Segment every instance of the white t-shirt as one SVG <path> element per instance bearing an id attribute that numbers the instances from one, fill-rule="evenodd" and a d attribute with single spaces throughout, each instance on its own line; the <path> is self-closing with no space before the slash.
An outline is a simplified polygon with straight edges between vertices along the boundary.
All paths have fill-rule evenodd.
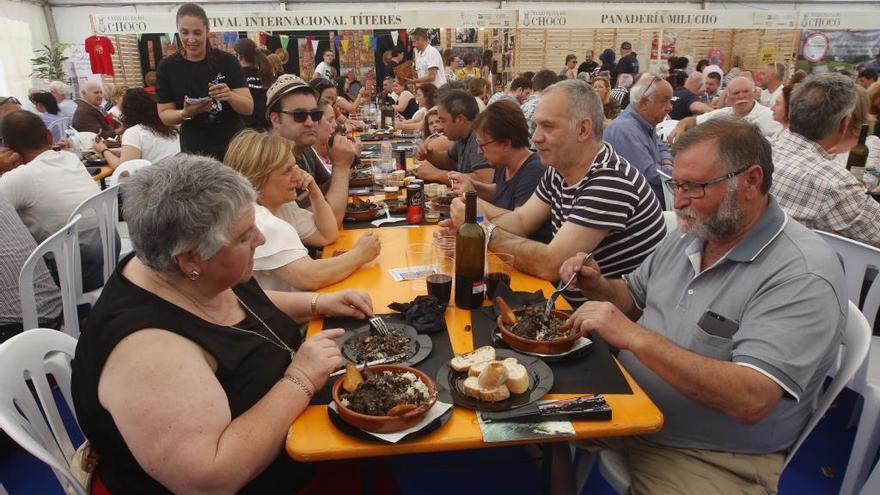
<path id="1" fill-rule="evenodd" d="M 292 225 L 274 215 L 266 208 L 260 205 L 255 205 L 255 223 L 265 237 L 265 243 L 255 249 L 253 275 L 264 290 L 296 291 L 297 289 L 282 278 L 278 273 L 278 269 L 309 254 L 303 244 L 297 232 Z"/>
<path id="2" fill-rule="evenodd" d="M 314 220 L 314 216 L 312 212 L 306 209 L 299 207 L 297 203 L 293 201 L 282 206 L 279 210 L 276 216 L 294 227 L 301 239 L 307 238 L 317 231 L 317 227 Z"/>
<path id="3" fill-rule="evenodd" d="M 172 137 L 165 137 L 155 134 L 151 129 L 139 124 L 125 130 L 122 136 L 122 145 L 134 147 L 141 151 L 142 158 L 154 163 L 164 158 L 180 153 L 180 148 L 179 135 L 176 134 Z"/>
<path id="4" fill-rule="evenodd" d="M 437 49 L 429 45 L 422 51 L 414 50 L 415 61 L 414 66 L 419 78 L 426 76 L 431 68 L 437 68 L 436 76 L 432 84 L 439 88 L 446 84 L 445 70 L 441 54 Z"/>
<path id="5" fill-rule="evenodd" d="M 760 98 L 760 103 L 765 106 L 772 109 L 778 99 L 782 93 L 783 86 L 780 84 L 777 89 L 771 92 L 766 89 L 762 90 Z"/>
<path id="6" fill-rule="evenodd" d="M 65 225 L 74 209 L 83 201 L 98 193 L 100 189 L 80 160 L 74 154 L 64 151 L 55 151 L 49 150 L 40 154 L 30 162 L 20 166 L 0 176 L 0 195 L 13 206 L 37 242 L 41 242 Z M 96 225 L 94 211 L 89 211 L 85 213 L 79 227 L 83 230 L 93 229 Z"/>
<path id="7" fill-rule="evenodd" d="M 315 72 L 325 79 L 332 80 L 332 66 L 323 61 L 318 64 L 315 70 Z"/>
<path id="8" fill-rule="evenodd" d="M 749 114 L 744 117 L 745 120 L 759 127 L 763 135 L 769 139 L 782 130 L 782 125 L 773 119 L 773 113 L 771 109 L 756 102 Z M 712 119 L 723 116 L 734 116 L 733 107 L 726 107 L 696 116 L 696 124 L 698 125 Z"/>

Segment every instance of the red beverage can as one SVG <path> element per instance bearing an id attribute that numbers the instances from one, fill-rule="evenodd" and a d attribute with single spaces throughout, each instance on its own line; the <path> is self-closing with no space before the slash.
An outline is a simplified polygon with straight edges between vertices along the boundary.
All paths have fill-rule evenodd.
<path id="1" fill-rule="evenodd" d="M 412 183 L 407 186 L 407 222 L 410 224 L 421 224 L 424 216 L 424 200 L 423 185 L 420 183 Z"/>

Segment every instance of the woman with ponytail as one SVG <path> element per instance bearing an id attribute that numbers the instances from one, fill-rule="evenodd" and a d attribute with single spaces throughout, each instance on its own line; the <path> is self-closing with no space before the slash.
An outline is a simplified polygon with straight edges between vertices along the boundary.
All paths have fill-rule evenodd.
<path id="1" fill-rule="evenodd" d="M 198 4 L 186 3 L 178 9 L 176 17 L 177 30 L 182 47 L 179 53 L 162 59 L 157 69 L 156 95 L 159 115 L 164 124 L 170 126 L 180 125 L 181 152 L 211 156 L 219 161 L 223 159 L 227 146 L 233 136 L 245 127 L 241 116 L 251 116 L 254 112 L 254 103 L 246 84 L 241 66 L 233 55 L 211 47 L 208 40 L 209 24 L 205 11 Z"/>
<path id="2" fill-rule="evenodd" d="M 266 91 L 274 82 L 276 77 L 272 65 L 265 54 L 260 51 L 252 39 L 242 38 L 235 43 L 234 48 L 244 73 L 246 83 L 254 103 L 254 112 L 249 116 L 244 117 L 245 125 L 249 128 L 253 128 L 262 132 L 270 128 L 265 116 L 266 111 Z"/>

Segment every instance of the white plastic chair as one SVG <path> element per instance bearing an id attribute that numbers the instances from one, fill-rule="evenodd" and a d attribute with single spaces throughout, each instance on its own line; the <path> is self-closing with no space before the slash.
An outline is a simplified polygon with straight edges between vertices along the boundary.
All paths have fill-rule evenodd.
<path id="1" fill-rule="evenodd" d="M 874 336 L 872 341 L 870 354 L 866 362 L 847 386 L 863 397 L 864 401 L 857 427 L 855 439 L 840 491 L 842 495 L 855 495 L 867 478 L 880 445 L 880 337 Z M 847 291 L 851 301 L 858 304 L 864 282 L 869 269 L 880 269 L 880 249 L 857 241 L 826 232 L 816 231 L 838 255 L 843 266 L 846 277 Z M 861 309 L 873 330 L 880 305 L 880 275 L 871 282 Z"/>
<path id="2" fill-rule="evenodd" d="M 786 457 L 783 469 L 787 466 L 808 436 L 822 418 L 833 401 L 861 366 L 867 356 L 871 339 L 871 328 L 864 316 L 851 301 L 848 305 L 848 316 L 846 328 L 841 340 L 842 354 L 841 365 L 828 387 L 820 395 L 816 409 L 810 417 L 807 423 Z M 603 477 L 614 489 L 618 493 L 624 493 L 628 490 L 630 483 L 629 471 L 625 458 L 619 453 L 608 450 L 603 450 L 598 454 L 599 470 Z"/>
<path id="3" fill-rule="evenodd" d="M 859 495 L 875 495 L 880 493 L 880 462 L 874 468 L 871 473 L 861 491 Z"/>
<path id="4" fill-rule="evenodd" d="M 76 450 L 66 429 L 48 381 L 47 374 L 54 377 L 70 411 L 75 415 L 71 391 L 71 363 L 77 343 L 76 339 L 55 330 L 39 328 L 26 331 L 11 338 L 0 346 L 0 427 L 20 446 L 51 467 L 62 487 L 80 495 L 87 493 L 70 471 L 70 465 Z M 30 383 L 36 394 L 29 388 Z"/>
<path id="5" fill-rule="evenodd" d="M 662 185 L 663 198 L 662 199 L 664 203 L 666 211 L 674 211 L 674 195 L 666 186 L 664 182 Z M 669 174 L 667 174 L 661 170 L 657 170 L 662 182 L 672 178 Z"/>
<path id="6" fill-rule="evenodd" d="M 19 289 L 22 308 L 22 325 L 24 329 L 36 328 L 38 324 L 38 319 L 34 289 L 34 272 L 37 264 L 48 252 L 53 254 L 59 278 L 59 284 L 61 292 L 63 313 L 63 331 L 77 339 L 80 332 L 77 311 L 77 286 L 76 282 L 79 278 L 77 267 L 80 263 L 78 255 L 78 238 L 77 223 L 81 220 L 81 215 L 74 215 L 70 222 L 38 245 L 22 266 L 19 277 Z"/>
<path id="7" fill-rule="evenodd" d="M 103 190 L 80 203 L 74 210 L 71 216 L 82 215 L 91 210 L 95 212 L 98 230 L 102 244 L 103 266 L 103 283 L 107 281 L 118 263 L 117 254 L 118 193 L 119 186 L 115 185 Z M 77 303 L 94 305 L 101 293 L 101 287 L 84 294 L 82 290 L 82 268 L 81 263 L 76 263 L 76 287 Z M 76 258 L 80 258 L 78 250 Z M 79 250 L 79 243 L 76 248 Z"/>
<path id="8" fill-rule="evenodd" d="M 151 165 L 150 161 L 143 159 L 134 159 L 121 163 L 114 171 L 107 181 L 108 188 L 119 184 L 120 180 L 133 174 L 142 169 Z"/>
<path id="9" fill-rule="evenodd" d="M 661 141 L 666 142 L 668 137 L 676 127 L 679 121 L 672 119 L 667 119 L 655 125 L 655 132 L 658 137 Z"/>

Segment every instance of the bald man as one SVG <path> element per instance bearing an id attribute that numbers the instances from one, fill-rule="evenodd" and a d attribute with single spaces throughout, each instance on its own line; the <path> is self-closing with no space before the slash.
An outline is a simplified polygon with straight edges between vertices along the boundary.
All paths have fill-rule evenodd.
<path id="1" fill-rule="evenodd" d="M 77 109 L 74 114 L 71 126 L 79 132 L 95 132 L 105 138 L 111 138 L 115 137 L 115 133 L 112 127 L 105 117 L 105 114 L 100 107 L 103 100 L 103 89 L 100 83 L 89 81 L 82 86 L 80 93 L 81 98 L 76 100 Z"/>
<path id="2" fill-rule="evenodd" d="M 774 120 L 772 110 L 758 103 L 755 99 L 755 83 L 749 78 L 740 76 L 733 79 L 728 86 L 726 100 L 728 106 L 700 115 L 688 117 L 680 121 L 668 138 L 669 142 L 673 143 L 690 128 L 709 120 L 723 116 L 732 116 L 741 118 L 757 126 L 765 137 L 771 138 L 782 130 L 782 125 Z"/>

